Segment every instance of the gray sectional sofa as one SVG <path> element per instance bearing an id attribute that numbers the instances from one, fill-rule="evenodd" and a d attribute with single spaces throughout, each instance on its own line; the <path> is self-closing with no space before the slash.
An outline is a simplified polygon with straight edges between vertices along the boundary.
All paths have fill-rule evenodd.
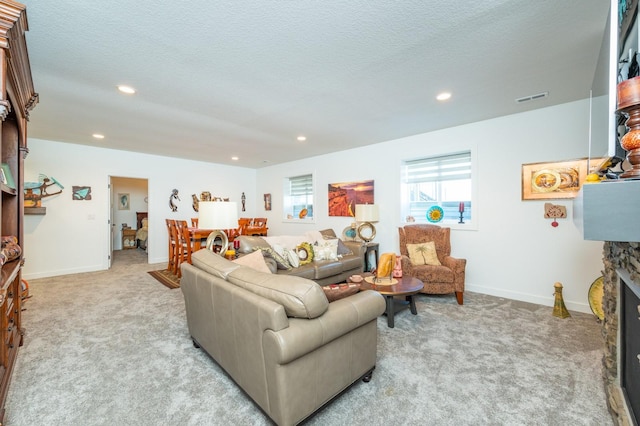
<path id="1" fill-rule="evenodd" d="M 265 258 L 273 274 L 297 276 L 312 280 L 321 285 L 335 284 L 345 282 L 348 277 L 355 274 L 361 274 L 364 269 L 364 254 L 365 248 L 361 242 L 341 241 L 342 244 L 349 250 L 351 254 L 343 254 L 338 260 L 324 260 L 316 261 L 288 270 L 278 268 L 272 259 Z M 240 255 L 250 253 L 261 247 L 266 248 L 270 247 L 269 243 L 261 237 L 243 235 L 235 238 L 240 241 Z M 327 229 L 319 232 L 327 238 L 337 238 L 333 230 Z"/>
<path id="2" fill-rule="evenodd" d="M 369 290 L 329 303 L 321 287 L 313 281 L 296 276 L 261 272 L 229 261 L 208 250 L 200 250 L 192 255 L 192 264 L 182 263 L 181 289 L 185 300 L 188 329 L 195 345 L 205 350 L 277 425 L 293 425 L 302 421 L 360 378 L 369 380 L 376 363 L 377 339 L 377 318 L 385 311 L 385 300 L 379 293 Z"/>

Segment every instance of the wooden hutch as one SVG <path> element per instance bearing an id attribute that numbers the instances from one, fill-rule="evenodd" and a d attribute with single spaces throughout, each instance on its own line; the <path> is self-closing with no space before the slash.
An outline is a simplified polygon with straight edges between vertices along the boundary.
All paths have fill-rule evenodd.
<path id="1" fill-rule="evenodd" d="M 9 0 L 0 0 L 0 108 L 1 128 L 0 153 L 1 161 L 13 176 L 14 188 L 0 181 L 1 196 L 1 236 L 16 236 L 24 255 L 23 217 L 24 193 L 23 188 L 24 184 L 23 163 L 28 152 L 27 143 L 27 124 L 29 117 L 29 111 L 38 103 L 38 96 L 34 91 L 25 37 L 28 26 L 25 5 Z M 1 267 L 0 282 L 0 423 L 3 422 L 6 396 L 18 350 L 23 341 L 23 331 L 21 321 L 21 289 L 22 285 L 21 270 L 24 260 L 22 255 L 19 259 L 7 262 Z"/>

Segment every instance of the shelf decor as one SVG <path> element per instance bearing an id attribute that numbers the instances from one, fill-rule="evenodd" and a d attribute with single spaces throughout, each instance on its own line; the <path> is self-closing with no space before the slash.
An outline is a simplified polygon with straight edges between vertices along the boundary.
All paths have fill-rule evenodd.
<path id="1" fill-rule="evenodd" d="M 15 182 L 9 166 L 7 163 L 2 163 L 1 167 L 2 177 L 2 183 L 6 185 L 8 187 L 12 189 L 15 189 Z"/>

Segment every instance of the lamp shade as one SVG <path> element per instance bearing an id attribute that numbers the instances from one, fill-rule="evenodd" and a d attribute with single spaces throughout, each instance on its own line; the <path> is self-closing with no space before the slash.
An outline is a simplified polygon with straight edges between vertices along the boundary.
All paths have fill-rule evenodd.
<path id="1" fill-rule="evenodd" d="M 356 204 L 355 214 L 355 218 L 357 222 L 377 222 L 379 219 L 379 213 L 378 206 L 374 204 Z"/>
<path id="2" fill-rule="evenodd" d="M 200 201 L 199 204 L 199 210 L 198 227 L 202 229 L 220 230 L 223 229 L 235 229 L 238 227 L 237 202 L 214 202 L 210 201 L 204 202 Z"/>

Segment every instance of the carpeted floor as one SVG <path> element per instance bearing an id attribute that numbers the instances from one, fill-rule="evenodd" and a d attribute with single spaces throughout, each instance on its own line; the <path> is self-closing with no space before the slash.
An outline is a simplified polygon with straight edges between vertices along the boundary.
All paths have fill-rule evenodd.
<path id="1" fill-rule="evenodd" d="M 267 425 L 271 423 L 207 355 L 192 346 L 186 326 L 182 293 L 162 286 L 146 272 L 152 269 L 161 269 L 163 265 L 149 265 L 132 250 L 116 253 L 112 270 L 29 281 L 32 292 L 24 313 L 25 343 L 20 352 L 7 398 L 5 424 L 10 426 L 57 425 Z M 572 312 L 572 318 L 561 319 L 551 316 L 552 308 L 467 292 L 464 307 L 457 306 L 454 297 L 417 297 L 418 316 L 405 311 L 397 315 L 395 329 L 388 328 L 384 316 L 378 320 L 379 339 L 377 368 L 370 383 L 359 382 L 307 422 L 311 425 L 613 425 L 607 410 L 601 376 L 602 340 L 595 316 Z"/>

